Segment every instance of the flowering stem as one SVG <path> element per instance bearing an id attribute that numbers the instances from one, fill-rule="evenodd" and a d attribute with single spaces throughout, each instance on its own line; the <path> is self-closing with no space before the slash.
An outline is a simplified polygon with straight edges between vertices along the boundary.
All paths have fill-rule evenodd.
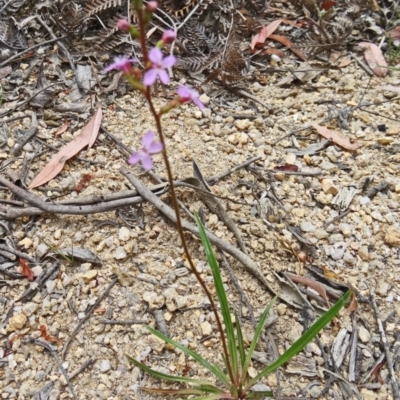
<path id="1" fill-rule="evenodd" d="M 139 24 L 139 30 L 140 34 L 139 36 L 141 47 L 143 54 L 143 61 L 146 68 L 146 66 L 149 60 L 148 57 L 148 51 L 147 47 L 146 38 L 145 25 L 143 15 L 143 10 L 141 6 L 137 11 L 137 15 Z M 147 95 L 146 98 L 148 99 Z M 149 92 L 149 87 L 148 90 Z"/>
<path id="2" fill-rule="evenodd" d="M 148 86 L 144 94 L 149 105 L 151 113 L 152 113 L 156 122 L 157 129 L 163 148 L 163 156 L 167 172 L 171 195 L 176 216 L 178 232 L 183 246 L 184 252 L 192 270 L 207 296 L 216 319 L 222 343 L 224 355 L 227 361 L 228 371 L 232 382 L 236 381 L 229 361 L 230 359 L 223 328 L 214 300 L 210 292 L 200 274 L 196 268 L 191 257 L 184 233 L 181 220 L 177 197 L 176 196 L 175 187 L 170 164 L 168 159 L 165 140 L 163 133 L 161 122 L 161 115 L 156 110 L 152 101 L 150 90 Z"/>

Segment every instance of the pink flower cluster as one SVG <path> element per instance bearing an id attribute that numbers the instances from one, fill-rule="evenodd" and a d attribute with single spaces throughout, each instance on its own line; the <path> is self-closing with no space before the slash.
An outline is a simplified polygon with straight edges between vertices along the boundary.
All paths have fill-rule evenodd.
<path id="1" fill-rule="evenodd" d="M 151 86 L 159 79 L 162 84 L 167 84 L 170 80 L 167 69 L 172 67 L 176 62 L 176 58 L 172 55 L 164 57 L 162 52 L 159 47 L 154 47 L 148 53 L 149 65 L 144 72 L 143 77 L 143 85 L 147 87 Z M 142 138 L 143 146 L 141 150 L 132 154 L 128 161 L 129 164 L 136 164 L 140 162 L 146 171 L 150 170 L 153 166 L 152 155 L 159 153 L 163 151 L 163 144 L 155 141 L 156 136 L 153 131 L 148 131 Z M 175 102 L 173 107 L 180 103 L 192 102 L 201 109 L 206 108 L 199 98 L 199 93 L 195 90 L 184 85 L 180 85 L 177 91 L 178 97 L 178 103 Z M 131 75 L 132 71 L 132 64 L 139 61 L 135 58 L 129 58 L 122 56 L 114 58 L 113 63 L 108 66 L 104 71 L 119 70 L 127 75 Z M 168 30 L 163 33 L 160 48 L 164 44 L 173 42 L 176 38 L 176 34 L 173 30 Z M 132 28 L 127 20 L 119 20 L 117 25 L 120 30 L 127 32 Z M 157 2 L 149 2 L 148 4 L 153 3 Z"/>

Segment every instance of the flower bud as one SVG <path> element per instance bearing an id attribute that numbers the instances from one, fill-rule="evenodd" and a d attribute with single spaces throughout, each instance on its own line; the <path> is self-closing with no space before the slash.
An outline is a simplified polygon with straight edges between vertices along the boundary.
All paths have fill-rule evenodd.
<path id="1" fill-rule="evenodd" d="M 129 22 L 125 19 L 119 19 L 117 23 L 117 28 L 121 31 L 125 32 L 129 32 L 130 28 L 130 26 Z"/>
<path id="2" fill-rule="evenodd" d="M 157 10 L 158 6 L 158 2 L 156 1 L 149 1 L 147 4 L 147 10 L 151 12 L 153 12 Z"/>
<path id="3" fill-rule="evenodd" d="M 176 39 L 176 35 L 175 31 L 171 30 L 165 30 L 163 34 L 161 40 L 164 44 L 171 43 Z"/>

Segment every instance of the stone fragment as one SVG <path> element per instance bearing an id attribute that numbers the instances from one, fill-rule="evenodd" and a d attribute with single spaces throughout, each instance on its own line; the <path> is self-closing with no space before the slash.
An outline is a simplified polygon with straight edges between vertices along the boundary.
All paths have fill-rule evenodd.
<path id="1" fill-rule="evenodd" d="M 98 275 L 98 271 L 96 270 L 88 270 L 82 277 L 83 281 L 86 283 L 88 283 L 94 279 Z"/>
<path id="2" fill-rule="evenodd" d="M 366 327 L 360 326 L 358 330 L 358 336 L 361 342 L 363 343 L 367 343 L 370 341 L 371 337 L 370 332 L 365 328 Z"/>
<path id="3" fill-rule="evenodd" d="M 288 153 L 285 157 L 285 160 L 286 164 L 294 165 L 296 161 L 296 155 L 292 153 Z"/>
<path id="4" fill-rule="evenodd" d="M 212 332 L 212 328 L 211 324 L 207 321 L 203 321 L 205 322 L 201 323 L 201 328 L 203 336 L 207 336 L 211 334 Z"/>
<path id="5" fill-rule="evenodd" d="M 379 279 L 377 283 L 376 292 L 382 296 L 386 296 L 390 288 L 390 285 L 383 279 Z"/>
<path id="6" fill-rule="evenodd" d="M 119 231 L 119 239 L 124 242 L 129 240 L 130 238 L 130 231 L 129 229 L 125 227 L 121 227 Z"/>
<path id="7" fill-rule="evenodd" d="M 276 308 L 278 314 L 281 316 L 285 315 L 287 310 L 287 305 L 283 303 L 280 303 Z"/>
<path id="8" fill-rule="evenodd" d="M 368 261 L 369 257 L 369 253 L 368 246 L 361 246 L 358 251 L 358 254 L 363 261 Z"/>
<path id="9" fill-rule="evenodd" d="M 322 182 L 322 188 L 325 194 L 327 194 L 336 195 L 338 192 L 338 190 L 331 179 L 323 179 Z"/>
<path id="10" fill-rule="evenodd" d="M 203 93 L 199 98 L 199 99 L 203 104 L 208 105 L 210 102 L 210 98 L 207 94 Z"/>
<path id="11" fill-rule="evenodd" d="M 21 329 L 24 327 L 28 320 L 24 313 L 19 313 L 10 318 L 7 329 L 8 332 L 13 332 Z"/>
<path id="12" fill-rule="evenodd" d="M 23 246 L 27 249 L 31 247 L 33 243 L 32 239 L 28 238 L 30 237 L 25 237 L 23 240 L 19 241 L 19 245 Z"/>
<path id="13" fill-rule="evenodd" d="M 111 364 L 109 360 L 102 360 L 100 366 L 100 372 L 104 373 L 109 371 L 111 368 Z"/>
<path id="14" fill-rule="evenodd" d="M 36 255 L 40 258 L 44 256 L 49 250 L 49 248 L 46 244 L 42 243 L 41 243 L 37 246 L 36 251 Z"/>
<path id="15" fill-rule="evenodd" d="M 178 295 L 177 291 L 173 288 L 168 288 L 162 292 L 162 294 L 165 298 L 165 303 L 168 310 L 168 311 L 172 312 L 176 310 L 177 308 L 176 303 L 175 305 L 175 300 L 178 296 Z"/>
<path id="16" fill-rule="evenodd" d="M 237 129 L 241 130 L 245 130 L 249 128 L 251 124 L 250 120 L 248 119 L 239 119 L 235 121 L 235 125 Z"/>
<path id="17" fill-rule="evenodd" d="M 375 392 L 371 390 L 364 388 L 363 387 L 360 391 L 361 398 L 364 400 L 376 400 L 377 398 L 377 396 Z"/>
<path id="18" fill-rule="evenodd" d="M 325 171 L 332 171 L 336 169 L 337 168 L 336 165 L 328 161 L 324 161 L 319 164 L 319 168 L 320 168 Z"/>
<path id="19" fill-rule="evenodd" d="M 22 309 L 23 313 L 28 317 L 35 313 L 36 312 L 38 308 L 38 304 L 31 302 L 28 303 L 23 305 Z"/>
<path id="20" fill-rule="evenodd" d="M 143 300 L 148 303 L 150 310 L 154 310 L 159 309 L 164 305 L 165 301 L 165 300 L 164 296 L 158 295 L 156 294 L 158 293 L 152 292 L 147 291 L 143 293 Z"/>
<path id="21" fill-rule="evenodd" d="M 124 247 L 120 246 L 115 249 L 114 256 L 115 259 L 120 260 L 124 259 L 127 255 L 126 251 L 125 251 Z"/>
<path id="22" fill-rule="evenodd" d="M 319 228 L 314 231 L 314 236 L 319 240 L 327 238 L 330 235 L 323 229 Z"/>
<path id="23" fill-rule="evenodd" d="M 304 232 L 314 232 L 315 230 L 315 228 L 311 222 L 307 221 L 302 221 L 300 225 L 300 229 Z"/>
<path id="24" fill-rule="evenodd" d="M 121 286 L 126 287 L 131 286 L 133 283 L 133 277 L 128 273 L 118 268 L 116 268 L 115 272 L 117 276 L 118 281 Z"/>
<path id="25" fill-rule="evenodd" d="M 385 231 L 384 238 L 384 242 L 388 245 L 395 247 L 400 246 L 400 230 L 395 228 L 394 226 L 389 226 Z"/>

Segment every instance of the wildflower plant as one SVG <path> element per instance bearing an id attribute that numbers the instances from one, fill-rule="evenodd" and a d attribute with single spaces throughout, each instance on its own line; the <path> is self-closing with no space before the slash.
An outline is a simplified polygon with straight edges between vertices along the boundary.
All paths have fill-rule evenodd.
<path id="1" fill-rule="evenodd" d="M 154 48 L 148 49 L 146 41 L 146 27 L 158 5 L 156 1 L 149 1 L 145 7 L 142 0 L 133 0 L 133 5 L 137 15 L 138 29 L 125 20 L 120 20 L 117 25 L 119 29 L 130 33 L 133 38 L 140 40 L 143 56 L 144 70 L 140 69 L 135 58 L 117 57 L 105 71 L 121 70 L 130 84 L 144 95 L 154 119 L 159 142 L 154 131 L 147 131 L 142 139 L 143 147 L 129 158 L 128 163 L 133 164 L 141 163 L 144 170 L 149 170 L 153 167 L 152 154 L 162 153 L 170 187 L 170 192 L 177 219 L 177 226 L 185 254 L 193 273 L 207 296 L 214 314 L 221 342 L 223 366 L 209 362 L 197 353 L 150 327 L 146 328 L 153 334 L 194 359 L 213 375 L 212 379 L 195 379 L 184 376 L 174 376 L 155 371 L 131 356 L 127 356 L 129 361 L 143 371 L 159 379 L 187 385 L 182 389 L 141 388 L 144 390 L 165 395 L 169 394 L 195 396 L 196 400 L 207 399 L 230 399 L 234 400 L 253 399 L 273 396 L 270 391 L 252 391 L 252 387 L 265 376 L 271 373 L 288 361 L 300 351 L 329 323 L 349 299 L 351 292 L 347 292 L 340 300 L 321 317 L 290 347 L 275 361 L 252 378 L 248 374 L 252 356 L 270 310 L 276 299 L 270 302 L 260 317 L 249 349 L 246 352 L 241 326 L 238 318 L 233 322 L 219 267 L 210 242 L 198 216 L 195 216 L 202 244 L 211 269 L 222 319 L 215 301 L 203 279 L 195 267 L 186 241 L 180 216 L 171 168 L 167 154 L 167 149 L 161 121 L 163 115 L 183 103 L 192 102 L 201 109 L 205 108 L 196 90 L 183 85 L 178 88 L 176 98 L 157 111 L 152 98 L 151 89 L 158 79 L 163 85 L 170 82 L 168 71 L 176 62 L 176 58 L 172 55 L 165 56 L 161 51 L 165 44 L 175 40 L 176 32 L 169 30 L 164 32 L 161 39 Z"/>

